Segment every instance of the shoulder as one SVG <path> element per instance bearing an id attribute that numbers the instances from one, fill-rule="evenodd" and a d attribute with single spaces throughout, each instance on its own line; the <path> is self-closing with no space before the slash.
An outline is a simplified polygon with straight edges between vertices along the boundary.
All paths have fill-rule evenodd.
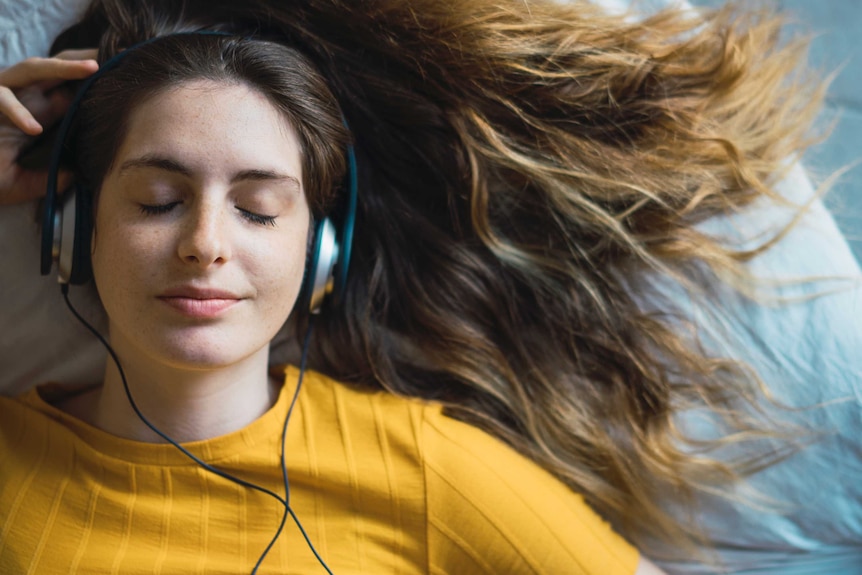
<path id="1" fill-rule="evenodd" d="M 587 505 L 583 499 L 545 470 L 496 438 L 475 427 L 445 416 L 439 406 L 424 410 L 421 430 L 426 472 L 431 560 L 443 562 L 442 570 L 455 565 L 473 565 L 476 573 L 573 573 L 610 575 L 635 573 L 639 554 Z"/>
<path id="2" fill-rule="evenodd" d="M 375 434 L 384 433 L 392 435 L 402 434 L 418 443 L 418 431 L 423 412 L 430 404 L 419 399 L 400 397 L 379 389 L 368 389 L 341 382 L 321 373 L 308 370 L 303 375 L 303 390 L 299 396 L 298 405 L 303 417 L 315 418 L 319 422 L 327 420 L 338 427 L 348 426 L 358 433 L 364 431 Z M 286 369 L 286 385 L 292 385 L 298 380 L 299 370 L 289 365 Z"/>
<path id="3" fill-rule="evenodd" d="M 347 465 L 363 466 L 363 479 L 367 485 L 379 479 L 385 485 L 395 474 L 404 481 L 409 476 L 414 478 L 412 493 L 421 492 L 421 475 L 422 471 L 419 434 L 423 412 L 428 404 L 419 400 L 395 396 L 384 391 L 359 388 L 336 380 L 314 371 L 306 371 L 303 377 L 303 387 L 297 401 L 296 412 L 292 417 L 295 432 L 307 445 L 308 449 L 334 466 Z M 300 375 L 297 368 L 287 367 L 286 385 L 294 385 Z"/>
<path id="4" fill-rule="evenodd" d="M 20 399 L 0 396 L 0 455 L 4 456 L 8 450 L 8 445 L 12 436 L 19 434 L 22 423 L 22 415 L 20 407 Z"/>
<path id="5" fill-rule="evenodd" d="M 30 390 L 16 397 L 0 396 L 0 454 L 7 455 L 12 452 L 32 455 L 37 445 L 49 442 L 55 447 L 62 443 L 65 449 L 69 434 L 66 430 L 64 414 L 51 405 L 50 400 L 61 398 L 78 392 L 84 388 L 46 384 Z"/>
<path id="6" fill-rule="evenodd" d="M 40 400 L 37 389 L 33 389 L 17 397 L 0 396 L 0 441 L 4 444 L 13 439 L 32 434 L 34 426 L 39 425 L 41 420 L 49 420 L 48 416 L 39 409 Z"/>
<path id="7" fill-rule="evenodd" d="M 575 493 L 549 473 L 495 437 L 475 427 L 444 415 L 441 404 L 397 396 L 384 392 L 358 389 L 314 372 L 307 372 L 299 402 L 302 432 L 314 437 L 315 450 L 362 467 L 363 482 L 392 487 L 395 475 L 402 498 L 420 497 L 425 503 L 416 502 L 425 517 L 429 572 L 455 572 L 469 574 L 512 573 L 566 573 L 606 575 L 633 575 L 638 562 L 638 552 L 623 540 Z"/>
<path id="8" fill-rule="evenodd" d="M 0 396 L 0 459 L 3 463 L 0 475 L 0 490 L 4 487 L 16 487 L 18 482 L 24 477 L 33 475 L 38 469 L 40 473 L 49 474 L 55 469 L 62 467 L 71 458 L 75 440 L 74 434 L 69 432 L 64 423 L 63 414 L 54 408 L 44 399 L 43 394 L 51 397 L 64 391 L 63 387 L 48 385 L 32 389 L 17 397 Z"/>

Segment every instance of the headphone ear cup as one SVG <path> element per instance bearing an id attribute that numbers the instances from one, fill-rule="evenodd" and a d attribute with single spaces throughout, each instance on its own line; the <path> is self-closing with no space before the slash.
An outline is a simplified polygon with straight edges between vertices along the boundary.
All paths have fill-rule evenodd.
<path id="1" fill-rule="evenodd" d="M 348 164 L 345 201 L 341 208 L 335 210 L 337 220 L 340 224 L 338 231 L 330 218 L 323 219 L 315 226 L 313 239 L 310 243 L 310 249 L 303 288 L 302 306 L 312 313 L 318 313 L 321 309 L 324 299 L 336 306 L 340 304 L 345 294 L 351 255 L 358 200 L 358 173 L 355 149 L 352 144 L 347 146 L 346 153 Z"/>
<path id="2" fill-rule="evenodd" d="M 88 282 L 92 277 L 91 255 L 93 227 L 93 196 L 88 188 L 81 186 L 76 190 L 75 204 L 76 218 L 76 224 L 74 228 L 73 260 L 70 283 L 74 285 L 80 285 Z"/>
<path id="3" fill-rule="evenodd" d="M 90 280 L 92 276 L 91 259 L 90 255 L 92 234 L 92 195 L 87 188 L 76 185 L 67 191 L 65 200 L 62 206 L 58 208 L 60 225 L 58 230 L 60 235 L 58 263 L 60 283 L 68 283 L 74 285 L 81 285 Z"/>
<path id="4" fill-rule="evenodd" d="M 335 228 L 330 218 L 323 218 L 316 226 L 309 259 L 305 275 L 306 279 L 303 287 L 304 299 L 307 303 L 307 310 L 311 313 L 319 313 L 326 295 L 332 292 L 334 285 L 333 271 L 339 255 L 339 246 L 336 240 Z"/>

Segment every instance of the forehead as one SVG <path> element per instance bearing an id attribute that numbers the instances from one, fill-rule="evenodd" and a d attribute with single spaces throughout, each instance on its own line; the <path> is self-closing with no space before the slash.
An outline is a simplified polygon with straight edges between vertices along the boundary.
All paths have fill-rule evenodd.
<path id="1" fill-rule="evenodd" d="M 125 137 L 117 152 L 115 166 L 132 156 L 149 155 L 167 156 L 187 164 L 211 171 L 219 168 L 250 169 L 263 167 L 288 169 L 301 177 L 300 148 L 296 133 L 285 117 L 260 91 L 241 83 L 224 83 L 206 80 L 185 83 L 163 90 L 148 98 L 134 109 L 129 117 Z"/>

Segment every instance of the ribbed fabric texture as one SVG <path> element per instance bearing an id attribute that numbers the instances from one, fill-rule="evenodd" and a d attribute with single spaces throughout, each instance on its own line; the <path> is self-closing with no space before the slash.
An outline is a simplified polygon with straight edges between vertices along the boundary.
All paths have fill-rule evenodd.
<path id="1" fill-rule="evenodd" d="M 291 504 L 317 549 L 335 574 L 511 574 L 558 573 L 609 575 L 634 573 L 638 553 L 617 535 L 579 497 L 533 463 L 480 430 L 443 416 L 437 405 L 354 389 L 309 371 L 288 429 L 286 448 Z M 0 398 L 0 572 L 4 575 L 70 573 L 102 574 L 185 573 L 229 574 L 248 573 L 276 530 L 282 511 L 276 500 L 205 472 L 170 445 L 141 443 L 114 437 L 52 408 L 49 396 L 61 390 L 47 387 L 16 399 Z M 256 422 L 233 434 L 184 445 L 204 460 L 228 472 L 283 494 L 279 460 L 281 427 L 299 374 L 295 368 L 286 368 L 286 383 L 277 404 Z M 289 523 L 259 573 L 300 574 L 325 573 L 294 524 Z"/>

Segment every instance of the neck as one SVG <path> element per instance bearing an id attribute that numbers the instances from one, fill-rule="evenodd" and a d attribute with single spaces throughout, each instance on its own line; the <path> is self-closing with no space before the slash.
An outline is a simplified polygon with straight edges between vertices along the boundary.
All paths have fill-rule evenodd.
<path id="1" fill-rule="evenodd" d="M 279 384 L 268 376 L 268 350 L 264 350 L 233 365 L 211 369 L 190 370 L 154 363 L 134 354 L 120 355 L 123 369 L 133 400 L 143 414 L 154 426 L 177 442 L 187 442 L 213 438 L 243 428 L 264 414 L 276 401 Z M 85 408 L 77 410 L 78 415 L 93 425 L 114 435 L 143 442 L 161 442 L 165 441 L 142 421 L 133 410 L 125 391 L 120 373 L 110 356 L 107 362 L 103 386 L 93 393 Z"/>

